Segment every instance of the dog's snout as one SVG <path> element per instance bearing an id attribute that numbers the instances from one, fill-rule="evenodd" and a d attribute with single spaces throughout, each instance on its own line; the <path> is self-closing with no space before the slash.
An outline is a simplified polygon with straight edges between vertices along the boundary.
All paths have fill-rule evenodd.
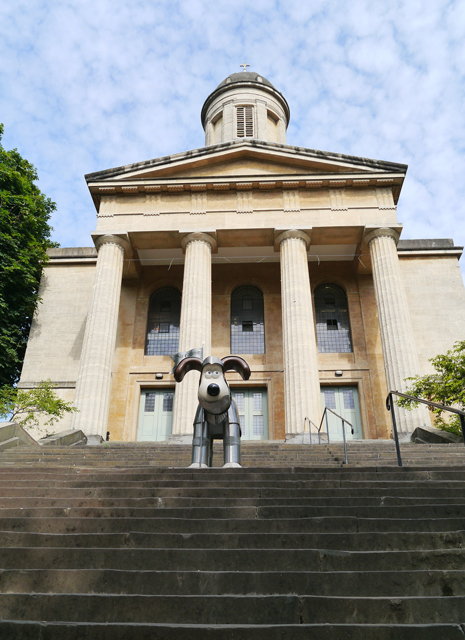
<path id="1" fill-rule="evenodd" d="M 218 396 L 220 392 L 220 388 L 217 384 L 213 383 L 208 385 L 207 392 L 210 396 Z"/>

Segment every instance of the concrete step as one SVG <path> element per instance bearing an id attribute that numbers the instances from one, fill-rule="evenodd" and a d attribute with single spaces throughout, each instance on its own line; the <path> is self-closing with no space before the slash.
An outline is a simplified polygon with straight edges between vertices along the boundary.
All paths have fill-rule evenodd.
<path id="1" fill-rule="evenodd" d="M 302 623 L 287 625 L 283 624 L 245 625 L 233 624 L 223 625 L 203 624 L 195 625 L 173 624 L 134 624 L 106 622 L 102 623 L 92 623 L 22 622 L 5 620 L 0 622 L 0 637 L 10 640 L 93 640 L 169 640 L 178 640 L 183 637 L 193 640 L 309 640 L 401 640 L 464 640 L 464 630 L 462 625 L 454 624 L 331 624 L 306 624 Z"/>
<path id="2" fill-rule="evenodd" d="M 362 507 L 381 506 L 385 507 L 408 506 L 424 506 L 465 505 L 465 495 L 450 497 L 446 496 L 442 498 L 435 496 L 409 497 L 383 495 L 370 497 L 344 497 L 262 497 L 216 497 L 212 498 L 202 497 L 163 497 L 159 495 L 152 495 L 148 497 L 105 497 L 105 491 L 99 490 L 90 492 L 93 497 L 87 497 L 88 492 L 81 497 L 61 497 L 57 498 L 40 496 L 16 497 L 0 497 L 0 514 L 3 510 L 20 509 L 99 509 L 109 509 L 113 508 L 133 510 L 143 508 L 171 509 L 233 507 L 237 506 L 254 508 L 280 505 L 290 507 L 302 506 L 311 507 L 322 507 L 326 509 L 333 507 Z"/>
<path id="3" fill-rule="evenodd" d="M 360 519 L 413 519 L 456 518 L 465 517 L 465 503 L 453 504 L 430 504 L 367 506 L 309 506 L 303 505 L 289 506 L 285 505 L 263 506 L 223 506 L 220 500 L 220 505 L 215 507 L 189 507 L 189 520 L 248 519 L 285 520 L 292 519 L 355 516 Z M 0 521 L 4 518 L 51 518 L 63 516 L 74 518 L 138 518 L 155 520 L 159 518 L 182 519 L 185 515 L 185 507 L 172 508 L 161 506 L 140 508 L 114 507 L 70 507 L 65 509 L 53 507 L 7 508 L 0 509 Z"/>
<path id="4" fill-rule="evenodd" d="M 272 595 L 277 593 L 307 595 L 348 597 L 355 593 L 360 597 L 440 597 L 465 595 L 465 572 L 461 570 L 445 570 L 379 571 L 368 574 L 363 571 L 322 572 L 306 571 L 180 571 L 146 571 L 101 569 L 25 569 L 19 570 L 1 570 L 0 592 L 7 594 L 32 593 L 43 594 L 59 594 L 87 593 L 91 584 L 92 593 L 102 594 L 157 595 L 207 595 L 224 594 L 246 596 L 252 594 Z"/>
<path id="5" fill-rule="evenodd" d="M 1 527 L 3 531 L 34 531 L 38 533 L 69 533 L 146 532 L 177 533 L 188 535 L 195 533 L 248 533 L 255 534 L 288 532 L 292 533 L 313 532 L 317 533 L 332 532 L 336 533 L 375 532 L 393 531 L 398 532 L 452 532 L 465 529 L 465 513 L 459 518 L 432 518 L 428 519 L 392 518 L 387 521 L 385 518 L 360 518 L 356 516 L 337 517 L 325 517 L 269 520 L 263 519 L 212 519 L 206 520 L 189 518 L 187 514 L 185 518 L 107 518 L 96 517 L 74 518 L 67 516 L 65 509 L 61 517 L 25 518 L 21 516 L 14 518 L 1 517 Z"/>
<path id="6" fill-rule="evenodd" d="M 350 551 L 315 549 L 189 549 L 82 548 L 44 547 L 38 549 L 25 547 L 12 547 L 8 549 L 0 549 L 0 569 L 34 569 L 57 568 L 66 569 L 99 568 L 104 569 L 167 571 L 175 567 L 184 571 L 201 571 L 205 566 L 214 571 L 261 571 L 271 566 L 277 571 L 386 571 L 396 567 L 406 570 L 465 570 L 465 555 L 462 549 L 446 549 L 395 551 Z"/>
<path id="7" fill-rule="evenodd" d="M 0 531 L 0 546 L 4 547 L 57 548 L 64 547 L 70 550 L 77 548 L 94 548 L 109 549 L 114 548 L 173 549 L 326 549 L 346 551 L 374 551 L 450 549 L 465 547 L 465 530 L 449 532 L 445 531 L 409 531 L 330 533 L 321 532 L 285 533 L 205 533 L 158 533 L 133 531 L 125 533 L 102 532 L 82 533 L 46 533 L 11 531 Z"/>
<path id="8" fill-rule="evenodd" d="M 196 624 L 228 624 L 231 620 L 232 611 L 235 624 L 312 624 L 323 623 L 329 619 L 334 623 L 345 624 L 393 624 L 406 623 L 413 624 L 420 619 L 426 624 L 442 622 L 460 624 L 465 606 L 465 596 L 384 598 L 375 597 L 365 598 L 361 597 L 276 595 L 225 596 L 221 595 L 181 596 L 163 596 L 120 595 L 111 593 L 86 595 L 78 594 L 0 594 L 0 611 L 2 619 L 20 619 L 25 609 L 29 620 L 48 620 L 78 622 L 84 618 L 90 622 L 157 623 Z"/>

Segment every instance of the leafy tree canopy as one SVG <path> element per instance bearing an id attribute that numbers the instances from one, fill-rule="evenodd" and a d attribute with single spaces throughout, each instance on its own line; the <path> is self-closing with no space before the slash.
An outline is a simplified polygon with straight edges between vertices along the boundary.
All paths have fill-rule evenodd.
<path id="1" fill-rule="evenodd" d="M 38 301 L 38 290 L 42 269 L 47 260 L 46 249 L 57 245 L 50 240 L 51 228 L 47 222 L 57 206 L 40 191 L 34 183 L 38 178 L 35 168 L 27 160 L 23 159 L 17 150 L 6 151 L 1 143 L 4 126 L 0 125 L 0 388 L 6 385 L 13 385 L 19 377 L 33 314 Z"/>
<path id="2" fill-rule="evenodd" d="M 72 403 L 61 400 L 54 391 L 54 385 L 50 380 L 40 381 L 39 387 L 28 391 L 7 386 L 0 388 L 0 417 L 6 418 L 26 428 L 33 428 L 46 429 L 62 418 L 66 413 L 78 411 Z"/>
<path id="3" fill-rule="evenodd" d="M 453 407 L 465 411 L 465 341 L 460 341 L 455 343 L 453 348 L 443 355 L 439 355 L 429 360 L 432 364 L 436 372 L 431 374 L 405 379 L 411 382 L 411 386 L 407 389 L 406 393 L 417 397 Z M 451 414 L 440 409 L 432 408 L 435 416 L 435 426 L 458 435 L 462 435 L 459 416 Z M 418 407 L 418 403 L 404 399 L 398 399 L 397 405 L 409 408 Z"/>

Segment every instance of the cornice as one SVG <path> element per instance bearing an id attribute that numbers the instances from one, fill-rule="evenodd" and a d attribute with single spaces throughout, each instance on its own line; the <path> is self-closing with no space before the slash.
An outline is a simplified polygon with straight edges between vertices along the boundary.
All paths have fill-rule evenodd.
<path id="1" fill-rule="evenodd" d="M 299 160 L 310 160 L 343 166 L 350 164 L 355 174 L 357 166 L 367 171 L 377 171 L 387 173 L 405 174 L 407 170 L 407 165 L 385 161 L 329 152 L 294 146 L 254 140 L 237 140 L 207 147 L 203 147 L 189 151 L 148 160 L 141 162 L 117 167 L 84 175 L 87 183 L 120 177 L 122 179 L 126 175 L 155 169 L 199 160 L 203 158 L 220 159 L 224 155 L 252 152 L 261 152 L 280 157 L 284 160 L 288 159 Z"/>
<path id="2" fill-rule="evenodd" d="M 369 175 L 363 173 L 363 181 L 357 174 L 334 179 L 334 174 L 315 174 L 315 176 L 290 174 L 278 176 L 250 175 L 227 177 L 223 177 L 220 182 L 218 175 L 207 179 L 204 175 L 199 179 L 187 177 L 183 178 L 138 179 L 133 179 L 128 186 L 128 181 L 116 180 L 102 182 L 97 181 L 89 185 L 92 192 L 98 192 L 100 196 L 117 194 L 132 195 L 143 193 L 149 193 L 193 191 L 212 191 L 262 189 L 295 189 L 344 188 L 389 187 L 394 188 L 402 186 L 403 176 L 392 174 L 388 179 L 384 173 L 383 178 L 379 178 L 379 174 Z"/>

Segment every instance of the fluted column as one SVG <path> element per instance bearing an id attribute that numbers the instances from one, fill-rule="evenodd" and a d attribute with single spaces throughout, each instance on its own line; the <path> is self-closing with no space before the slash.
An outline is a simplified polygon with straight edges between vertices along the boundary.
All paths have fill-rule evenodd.
<path id="1" fill-rule="evenodd" d="M 216 247 L 216 241 L 213 236 L 205 233 L 191 233 L 183 238 L 182 245 L 185 255 L 180 325 L 179 350 L 184 351 L 204 346 L 204 357 L 210 355 L 211 347 L 211 309 L 212 305 L 211 284 L 211 257 L 212 247 Z M 177 436 L 193 433 L 193 422 L 198 402 L 197 397 L 199 378 L 198 372 L 190 372 L 181 383 L 176 385 L 172 434 Z"/>
<path id="2" fill-rule="evenodd" d="M 409 384 L 404 382 L 405 378 L 419 374 L 420 370 L 414 335 L 413 331 L 397 253 L 398 232 L 389 228 L 380 228 L 369 232 L 365 237 L 370 250 L 382 345 L 388 391 L 404 391 Z M 430 424 L 427 410 L 423 407 L 410 411 L 396 407 L 396 413 L 399 417 L 398 430 L 404 432 L 412 432 L 415 428 L 424 424 Z"/>
<path id="3" fill-rule="evenodd" d="M 106 437 L 110 396 L 112 363 L 115 348 L 124 254 L 125 248 L 129 248 L 128 242 L 119 236 L 107 235 L 97 239 L 96 244 L 98 254 L 96 270 L 90 306 L 87 319 L 78 375 L 74 403 L 80 412 L 73 415 L 73 428 L 82 430 L 85 434 Z"/>
<path id="4" fill-rule="evenodd" d="M 286 435 L 303 433 L 305 417 L 309 418 L 318 425 L 321 414 L 321 407 L 317 352 L 315 328 L 308 266 L 307 249 L 311 239 L 307 233 L 297 230 L 291 230 L 280 233 L 274 243 L 279 244 L 280 254 L 284 365 Z"/>

